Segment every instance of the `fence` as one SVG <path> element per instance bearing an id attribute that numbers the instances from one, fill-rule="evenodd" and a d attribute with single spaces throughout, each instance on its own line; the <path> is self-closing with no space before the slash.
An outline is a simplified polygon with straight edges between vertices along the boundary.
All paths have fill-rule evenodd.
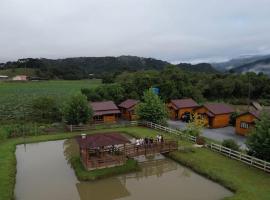
<path id="1" fill-rule="evenodd" d="M 135 126 L 139 125 L 148 127 L 149 128 L 174 134 L 182 138 L 184 138 L 192 142 L 196 142 L 196 137 L 191 135 L 185 134 L 179 130 L 174 129 L 164 126 L 150 122 L 144 121 L 132 121 L 128 122 L 118 123 L 112 124 L 108 124 L 90 125 L 78 126 L 72 125 L 68 125 L 67 128 L 70 132 L 77 131 L 94 130 L 104 128 L 115 128 L 120 127 Z M 205 147 L 229 157 L 229 158 L 237 160 L 246 164 L 270 173 L 270 162 L 265 161 L 248 155 L 238 151 L 235 151 L 231 149 L 218 144 L 212 143 L 208 144 L 206 144 Z"/>
<path id="2" fill-rule="evenodd" d="M 241 152 L 237 151 L 231 149 L 218 144 L 212 143 L 210 144 L 206 144 L 206 147 L 212 150 L 220 153 L 224 155 L 229 157 L 229 158 L 237 160 L 246 164 L 270 173 L 270 162 L 265 161 L 248 155 Z M 179 136 L 187 139 L 193 142 L 196 142 L 196 137 L 190 135 L 184 134 L 181 131 L 167 127 L 163 126 L 150 122 L 138 122 L 138 125 L 143 125 L 150 128 L 158 130 L 175 134 Z"/>
<path id="3" fill-rule="evenodd" d="M 84 131 L 90 130 L 94 130 L 110 128 L 117 128 L 131 126 L 137 126 L 138 124 L 138 122 L 136 121 L 124 121 L 126 122 L 116 123 L 108 123 L 85 125 L 66 125 L 66 129 L 71 132 Z"/>

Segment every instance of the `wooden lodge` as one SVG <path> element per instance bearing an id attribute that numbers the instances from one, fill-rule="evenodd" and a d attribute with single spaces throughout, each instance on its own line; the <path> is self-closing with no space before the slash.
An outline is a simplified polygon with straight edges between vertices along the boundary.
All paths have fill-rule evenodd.
<path id="1" fill-rule="evenodd" d="M 118 105 L 119 108 L 121 113 L 121 117 L 124 119 L 132 121 L 132 120 L 136 120 L 137 118 L 136 114 L 135 113 L 135 109 L 136 105 L 140 102 L 138 100 L 132 99 L 128 99 L 124 101 Z"/>
<path id="2" fill-rule="evenodd" d="M 209 103 L 202 106 L 195 108 L 194 111 L 197 115 L 203 119 L 205 119 L 205 125 L 211 128 L 219 128 L 228 126 L 230 121 L 230 117 L 231 115 L 234 111 L 231 107 L 225 104 L 219 103 Z"/>
<path id="3" fill-rule="evenodd" d="M 91 102 L 90 104 L 93 110 L 94 114 L 94 115 L 93 119 L 94 123 L 112 123 L 116 122 L 120 113 L 120 111 L 113 101 L 103 101 L 101 102 Z"/>
<path id="4" fill-rule="evenodd" d="M 139 145 L 131 143 L 126 137 L 119 133 L 105 133 L 101 134 L 88 135 L 82 134 L 81 136 L 77 136 L 76 139 L 79 145 L 80 151 L 80 155 L 81 161 L 87 170 L 97 169 L 122 165 L 125 163 L 128 158 L 132 158 L 141 155 L 146 155 L 158 153 L 168 153 L 172 151 L 177 150 L 178 146 L 177 141 L 173 141 L 165 140 L 161 142 L 154 141 L 153 143 L 149 144 L 143 144 Z"/>
<path id="5" fill-rule="evenodd" d="M 194 108 L 198 107 L 198 105 L 193 99 L 189 98 L 185 99 L 176 99 L 172 100 L 168 103 L 168 107 L 170 116 L 170 118 L 174 120 L 178 120 L 189 121 L 190 117 L 191 114 Z"/>
<path id="6" fill-rule="evenodd" d="M 235 130 L 236 134 L 240 135 L 245 136 L 251 131 L 255 124 L 255 120 L 258 119 L 260 119 L 260 112 L 258 111 L 249 111 L 244 113 L 243 113 L 237 116 L 236 119 Z"/>

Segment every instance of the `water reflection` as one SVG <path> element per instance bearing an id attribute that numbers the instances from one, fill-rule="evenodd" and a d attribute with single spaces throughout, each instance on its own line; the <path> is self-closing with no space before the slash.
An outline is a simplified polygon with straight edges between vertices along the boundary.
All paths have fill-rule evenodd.
<path id="1" fill-rule="evenodd" d="M 64 141 L 58 141 L 33 144 L 29 144 L 25 146 L 19 145 L 16 150 L 17 164 L 17 172 L 15 194 L 17 200 L 43 200 L 47 199 L 68 200 L 112 200 L 119 199 L 123 200 L 152 199 L 158 200 L 165 199 L 176 200 L 180 199 L 191 200 L 218 200 L 233 194 L 219 185 L 209 180 L 170 160 L 160 156 L 156 157 L 151 157 L 145 162 L 144 158 L 139 158 L 142 171 L 127 174 L 91 182 L 79 182 L 76 178 L 72 168 L 66 163 L 70 156 L 78 155 L 78 147 L 75 140 L 66 140 Z"/>

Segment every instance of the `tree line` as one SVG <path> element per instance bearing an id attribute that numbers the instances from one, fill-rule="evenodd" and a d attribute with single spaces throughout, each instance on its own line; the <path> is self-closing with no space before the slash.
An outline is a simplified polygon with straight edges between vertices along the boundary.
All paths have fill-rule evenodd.
<path id="1" fill-rule="evenodd" d="M 270 79 L 267 75 L 260 73 L 258 74 L 251 72 L 244 74 L 214 74 L 204 73 L 188 72 L 180 69 L 174 66 L 169 66 L 160 71 L 153 70 L 133 72 L 124 72 L 113 76 L 111 73 L 108 77 L 104 77 L 103 82 L 108 83 L 97 88 L 92 89 L 82 88 L 82 93 L 86 95 L 90 101 L 109 100 L 113 100 L 118 103 L 123 100 L 128 98 L 141 99 L 143 92 L 151 87 L 155 87 L 159 88 L 160 94 L 159 94 L 162 100 L 166 101 L 179 98 L 190 97 L 199 102 L 210 101 L 222 101 L 234 104 L 246 104 L 249 95 L 251 99 L 258 100 L 265 105 L 270 105 Z"/>

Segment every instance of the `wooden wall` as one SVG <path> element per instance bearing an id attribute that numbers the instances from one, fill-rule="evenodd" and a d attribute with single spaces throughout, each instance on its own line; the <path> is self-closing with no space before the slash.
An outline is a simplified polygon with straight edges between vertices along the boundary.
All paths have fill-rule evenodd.
<path id="1" fill-rule="evenodd" d="M 230 121 L 230 114 L 223 114 L 219 115 L 216 115 L 212 118 L 209 119 L 209 126 L 212 128 L 220 128 L 228 126 Z"/>
<path id="2" fill-rule="evenodd" d="M 104 118 L 104 123 L 109 123 L 116 122 L 116 118 L 115 114 L 111 114 L 113 115 L 104 115 L 103 120 Z"/>
<path id="3" fill-rule="evenodd" d="M 133 121 L 131 120 L 137 120 L 137 115 L 134 113 L 135 105 L 134 108 L 133 108 L 129 111 L 126 109 L 122 108 L 120 109 L 121 113 L 121 117 L 124 119 L 129 120 Z"/>
<path id="4" fill-rule="evenodd" d="M 245 136 L 250 132 L 253 127 L 253 125 L 252 125 L 254 122 L 256 118 L 252 115 L 248 113 L 237 117 L 236 120 L 235 130 L 236 134 L 242 135 Z M 247 128 L 249 129 L 241 128 L 240 124 L 242 123 L 240 122 L 245 122 L 249 124 L 249 128 Z"/>

